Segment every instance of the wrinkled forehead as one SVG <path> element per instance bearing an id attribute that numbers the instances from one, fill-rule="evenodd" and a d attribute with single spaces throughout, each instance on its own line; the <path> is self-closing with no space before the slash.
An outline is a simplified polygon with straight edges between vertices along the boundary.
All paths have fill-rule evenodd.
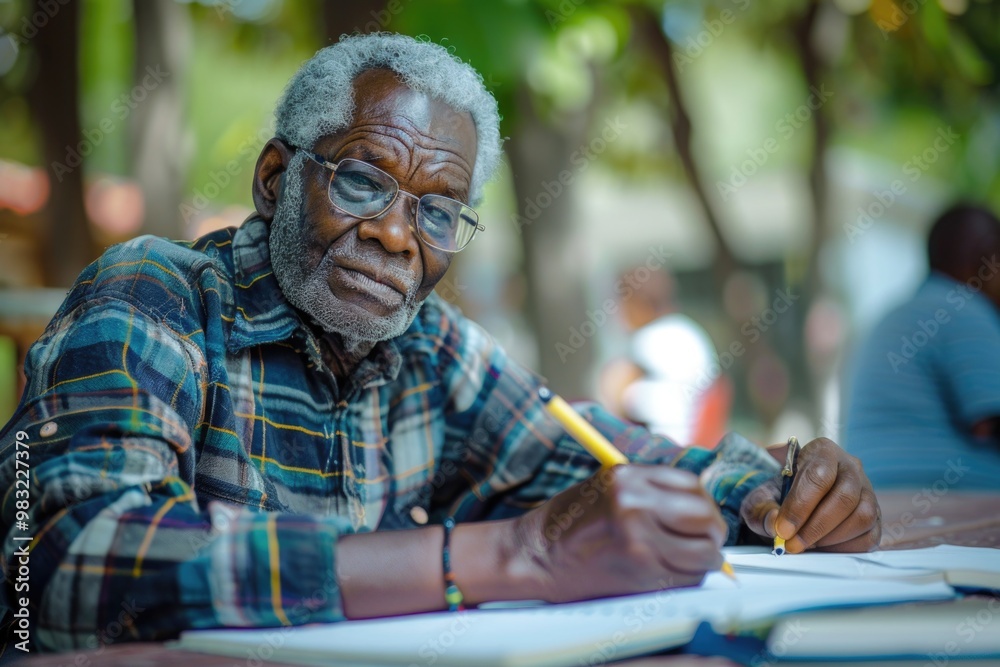
<path id="1" fill-rule="evenodd" d="M 316 144 L 317 151 L 334 159 L 350 157 L 373 162 L 400 180 L 422 176 L 436 181 L 425 184 L 428 191 L 439 190 L 459 199 L 468 198 L 477 152 L 477 136 L 474 122 L 470 113 L 456 110 L 446 103 L 407 86 L 391 70 L 377 69 L 363 72 L 354 81 L 354 106 L 351 123 L 347 128 L 322 138 Z"/>
<path id="2" fill-rule="evenodd" d="M 458 111 L 446 103 L 406 86 L 393 71 L 383 69 L 372 69 L 361 73 L 354 81 L 354 110 L 352 122 L 346 133 L 371 132 L 376 135 L 384 133 L 405 132 L 411 135 L 425 148 L 443 150 L 457 154 L 469 162 L 470 169 L 475 160 L 477 136 L 471 114 L 465 111 Z"/>

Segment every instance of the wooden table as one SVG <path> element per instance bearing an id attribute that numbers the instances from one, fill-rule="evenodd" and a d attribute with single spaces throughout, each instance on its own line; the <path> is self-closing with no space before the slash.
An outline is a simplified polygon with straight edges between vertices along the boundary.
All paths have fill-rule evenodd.
<path id="1" fill-rule="evenodd" d="M 883 520 L 882 547 L 886 549 L 920 548 L 944 544 L 1000 548 L 1000 492 L 975 494 L 943 490 L 941 494 L 929 489 L 925 491 L 882 493 L 879 497 Z M 34 657 L 20 662 L 26 667 L 157 667 L 180 665 L 187 667 L 295 667 L 282 663 L 249 661 L 166 649 L 162 644 L 150 643 L 110 647 L 102 652 L 86 652 Z M 688 656 L 666 655 L 638 659 L 617 663 L 623 667 L 739 667 L 735 663 L 719 658 L 699 658 Z M 960 667 L 996 666 L 994 661 L 961 661 Z M 851 662 L 850 667 L 862 667 L 867 663 Z M 823 667 L 832 667 L 836 663 L 823 663 Z M 888 663 L 870 663 L 885 667 Z M 783 662 L 782 667 L 793 667 Z"/>
<path id="2" fill-rule="evenodd" d="M 1000 493 L 962 493 L 944 491 L 940 496 L 930 489 L 916 492 L 878 494 L 883 520 L 883 534 L 881 545 L 883 549 L 902 549 L 927 547 L 943 544 L 983 547 L 1000 548 Z"/>

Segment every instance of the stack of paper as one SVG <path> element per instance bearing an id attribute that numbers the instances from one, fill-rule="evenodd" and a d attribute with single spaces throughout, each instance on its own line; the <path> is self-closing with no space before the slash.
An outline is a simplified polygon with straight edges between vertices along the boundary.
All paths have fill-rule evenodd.
<path id="1" fill-rule="evenodd" d="M 770 633 L 767 643 L 768 650 L 786 659 L 820 660 L 835 657 L 857 659 L 921 659 L 920 665 L 946 665 L 953 662 L 964 667 L 966 659 L 993 658 L 993 667 L 1000 663 L 1000 614 L 1000 598 L 974 597 L 946 603 L 819 611 L 793 614 L 779 620 Z"/>

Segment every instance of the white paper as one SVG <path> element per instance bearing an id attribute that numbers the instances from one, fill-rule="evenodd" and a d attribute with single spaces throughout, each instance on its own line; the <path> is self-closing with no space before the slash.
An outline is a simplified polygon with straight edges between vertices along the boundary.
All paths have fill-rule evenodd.
<path id="1" fill-rule="evenodd" d="M 723 549 L 726 557 L 737 573 L 764 572 L 791 574 L 804 574 L 849 579 L 879 579 L 906 578 L 925 581 L 939 575 L 943 581 L 943 573 L 950 570 L 966 570 L 990 572 L 1000 572 L 1000 550 L 995 549 L 941 545 L 936 547 L 908 550 L 883 551 L 855 554 L 841 554 L 810 551 L 805 553 L 775 556 L 765 547 Z"/>

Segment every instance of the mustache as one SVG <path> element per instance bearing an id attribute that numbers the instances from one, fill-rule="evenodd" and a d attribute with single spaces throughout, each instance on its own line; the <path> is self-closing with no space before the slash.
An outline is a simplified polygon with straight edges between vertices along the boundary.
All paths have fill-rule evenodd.
<path id="1" fill-rule="evenodd" d="M 355 235 L 353 235 L 342 244 L 334 243 L 327 252 L 327 259 L 333 261 L 336 265 L 358 270 L 382 282 L 387 282 L 396 288 L 407 298 L 414 296 L 420 285 L 419 279 L 415 279 L 407 261 L 396 258 L 383 250 L 359 243 Z"/>

